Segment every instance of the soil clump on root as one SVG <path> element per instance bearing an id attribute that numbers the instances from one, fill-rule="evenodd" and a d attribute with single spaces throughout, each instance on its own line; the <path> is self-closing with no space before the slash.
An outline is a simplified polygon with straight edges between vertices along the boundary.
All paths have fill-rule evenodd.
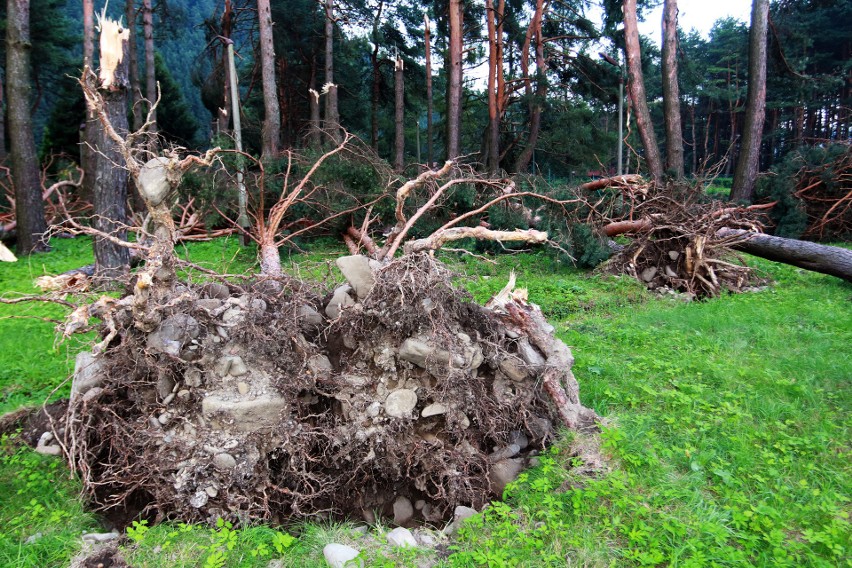
<path id="1" fill-rule="evenodd" d="M 512 296 L 487 309 L 452 285 L 449 271 L 425 253 L 382 264 L 355 255 L 337 261 L 348 281 L 327 295 L 303 283 L 285 279 L 265 279 L 246 286 L 221 281 L 199 285 L 177 282 L 140 325 L 131 307 L 116 309 L 109 318 L 114 337 L 101 354 L 82 353 L 78 356 L 63 441 L 65 452 L 98 509 L 122 508 L 129 502 L 143 504 L 147 518 L 210 522 L 217 520 L 282 522 L 312 516 L 357 516 L 373 522 L 377 515 L 398 525 L 446 522 L 459 504 L 478 508 L 501 494 L 504 487 L 553 436 L 565 416 L 543 384 L 564 392 L 576 429 L 594 430 L 596 414 L 580 405 L 568 348 L 553 336 L 553 327 L 527 334 L 530 322 L 544 321 L 538 308 Z M 549 357 L 555 345 L 560 359 Z M 524 320 L 519 309 L 533 314 Z"/>

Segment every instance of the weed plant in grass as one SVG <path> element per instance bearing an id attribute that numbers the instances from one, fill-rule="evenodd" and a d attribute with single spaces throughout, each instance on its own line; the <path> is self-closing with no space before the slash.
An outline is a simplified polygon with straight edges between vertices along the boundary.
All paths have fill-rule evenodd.
<path id="1" fill-rule="evenodd" d="M 601 438 L 612 470 L 594 479 L 570 477 L 571 441 L 566 436 L 506 490 L 505 499 L 468 522 L 445 566 L 604 566 L 850 566 L 850 553 L 850 379 L 852 375 L 852 286 L 833 278 L 754 260 L 778 284 L 763 291 L 690 304 L 651 295 L 632 279 L 593 276 L 558 265 L 537 254 L 498 257 L 496 266 L 468 257 L 446 256 L 478 300 L 483 301 L 502 288 L 511 269 L 574 351 L 583 400 L 609 420 Z M 40 457 L 27 450 L 14 450 L 0 459 L 0 566 L 59 566 L 73 553 L 77 535 L 94 523 L 82 510 L 58 460 Z M 166 524 L 132 533 L 124 551 L 133 566 L 202 566 L 211 561 L 223 566 L 265 566 L 269 557 L 283 558 L 285 566 L 323 566 L 321 548 L 330 541 L 365 545 L 349 526 L 303 524 L 289 529 L 293 539 L 282 553 L 273 552 L 278 531 L 264 526 L 237 530 Z M 5 411 L 22 404 L 38 404 L 67 373 L 75 345 L 54 349 L 52 325 L 16 319 L 0 322 L 0 406 Z M 1 268 L 1 293 L 29 292 L 31 279 L 45 271 L 53 273 L 91 262 L 88 241 L 56 242 L 54 252 Z M 192 260 L 228 272 L 240 272 L 254 264 L 254 250 L 240 248 L 233 239 L 189 245 L 185 250 Z M 325 245 L 290 257 L 309 261 L 298 272 L 305 277 L 338 278 L 327 262 L 341 252 Z M 419 559 L 364 546 L 366 566 L 416 566 Z M 35 531 L 15 527 L 15 519 L 43 518 L 44 545 L 25 542 Z M 27 313 L 59 318 L 56 307 L 35 306 Z M 53 480 L 48 493 L 27 484 L 40 478 Z M 21 312 L 19 307 L 0 306 L 2 316 Z"/>

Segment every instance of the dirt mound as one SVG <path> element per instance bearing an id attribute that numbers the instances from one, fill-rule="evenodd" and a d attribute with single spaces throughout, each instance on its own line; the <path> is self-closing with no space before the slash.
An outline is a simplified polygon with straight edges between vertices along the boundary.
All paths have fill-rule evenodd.
<path id="1" fill-rule="evenodd" d="M 86 352 L 78 356 L 64 442 L 73 465 L 81 471 L 85 486 L 99 508 L 125 507 L 128 502 L 143 504 L 148 516 L 206 522 L 217 519 L 279 521 L 315 515 L 357 515 L 372 520 L 376 513 L 401 525 L 447 520 L 457 505 L 479 507 L 496 496 L 552 436 L 560 414 L 541 387 L 549 356 L 505 311 L 484 308 L 450 284 L 451 274 L 428 255 L 410 255 L 384 265 L 355 256 L 337 262 L 350 282 L 325 295 L 299 282 L 267 279 L 246 287 L 220 282 L 199 286 L 180 284 L 141 322 L 130 307 L 111 314 L 115 337 L 99 357 Z M 595 414 L 579 405 L 576 383 L 567 368 L 563 386 L 582 428 L 594 428 Z"/>

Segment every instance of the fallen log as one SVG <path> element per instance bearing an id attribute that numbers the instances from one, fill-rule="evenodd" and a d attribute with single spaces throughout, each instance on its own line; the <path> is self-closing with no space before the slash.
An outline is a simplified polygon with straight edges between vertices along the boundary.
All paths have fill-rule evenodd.
<path id="1" fill-rule="evenodd" d="M 773 261 L 792 265 L 804 269 L 834 276 L 844 279 L 848 282 L 852 282 L 852 250 L 810 242 L 773 236 L 737 229 L 721 228 L 715 235 L 720 238 L 742 238 L 731 245 L 734 249 Z"/>

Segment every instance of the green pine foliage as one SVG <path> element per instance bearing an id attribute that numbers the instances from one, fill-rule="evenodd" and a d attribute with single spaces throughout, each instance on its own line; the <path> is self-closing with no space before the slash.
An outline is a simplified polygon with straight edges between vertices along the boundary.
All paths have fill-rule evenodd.
<path id="1" fill-rule="evenodd" d="M 167 66 L 161 54 L 155 53 L 155 73 L 160 86 L 161 100 L 157 110 L 158 127 L 161 135 L 168 141 L 189 148 L 198 146 L 199 122 L 193 113 L 171 71 Z"/>

